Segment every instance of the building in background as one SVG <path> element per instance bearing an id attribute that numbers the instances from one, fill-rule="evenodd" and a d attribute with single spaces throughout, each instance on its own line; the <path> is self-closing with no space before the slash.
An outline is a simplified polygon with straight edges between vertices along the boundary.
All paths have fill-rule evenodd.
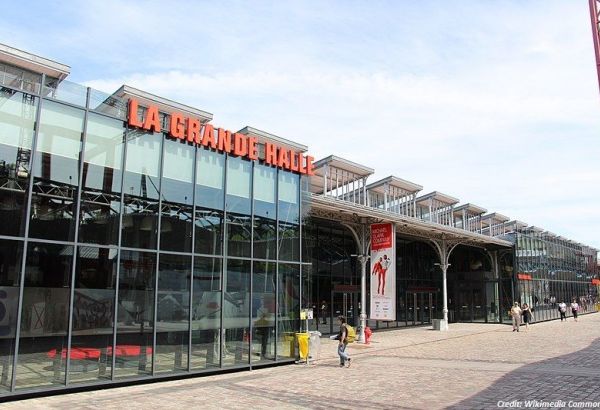
<path id="1" fill-rule="evenodd" d="M 248 126 L 234 133 L 212 126 L 212 114 L 125 85 L 110 95 L 66 80 L 70 67 L 0 44 L 0 399 L 19 395 L 194 374 L 208 374 L 226 369 L 247 369 L 295 360 L 294 333 L 300 330 L 300 308 L 312 307 L 316 313 L 308 328 L 332 333 L 336 315 L 343 314 L 358 326 L 361 313 L 369 315 L 364 285 L 373 274 L 368 260 L 369 228 L 372 223 L 390 223 L 395 227 L 395 255 L 389 255 L 396 268 L 394 294 L 396 313 L 394 320 L 366 322 L 374 329 L 430 324 L 444 317 L 444 305 L 450 322 L 504 322 L 513 299 L 532 304 L 538 320 L 558 317 L 554 304 L 576 298 L 588 313 L 597 300 L 598 278 L 597 250 L 538 229 L 435 191 L 421 196 L 422 186 L 394 176 L 367 183 L 374 169 L 332 155 L 313 164 L 306 146 Z"/>

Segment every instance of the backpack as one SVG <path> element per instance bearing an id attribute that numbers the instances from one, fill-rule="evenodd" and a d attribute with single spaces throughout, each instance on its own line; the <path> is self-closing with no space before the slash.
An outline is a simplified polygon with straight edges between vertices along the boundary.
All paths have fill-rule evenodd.
<path id="1" fill-rule="evenodd" d="M 356 337 L 356 332 L 355 328 L 347 324 L 346 323 L 347 335 L 347 339 L 346 339 L 348 343 L 352 343 L 355 341 Z"/>

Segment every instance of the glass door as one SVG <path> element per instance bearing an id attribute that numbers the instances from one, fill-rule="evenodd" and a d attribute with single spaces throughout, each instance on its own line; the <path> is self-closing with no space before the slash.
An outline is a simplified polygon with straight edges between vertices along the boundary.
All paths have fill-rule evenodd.
<path id="1" fill-rule="evenodd" d="M 407 325 L 413 325 L 417 324 L 417 313 L 416 315 L 417 310 L 416 293 L 412 292 L 406 292 L 406 309 Z"/>
<path id="2" fill-rule="evenodd" d="M 429 324 L 434 315 L 434 311 L 433 294 L 431 293 L 418 293 L 418 299 L 420 303 L 421 320 L 423 324 Z"/>
<path id="3" fill-rule="evenodd" d="M 337 317 L 341 315 L 345 316 L 347 320 L 347 323 L 355 327 L 358 325 L 359 312 L 358 303 L 358 292 L 332 292 L 332 313 L 333 317 L 332 324 L 333 332 L 337 331 Z"/>
<path id="4" fill-rule="evenodd" d="M 486 310 L 485 289 L 483 284 L 479 283 L 472 283 L 472 295 L 473 317 L 473 322 L 486 322 Z"/>
<path id="5" fill-rule="evenodd" d="M 466 283 L 460 283 L 457 292 L 457 320 L 460 322 L 472 322 L 472 295 L 471 288 Z"/>

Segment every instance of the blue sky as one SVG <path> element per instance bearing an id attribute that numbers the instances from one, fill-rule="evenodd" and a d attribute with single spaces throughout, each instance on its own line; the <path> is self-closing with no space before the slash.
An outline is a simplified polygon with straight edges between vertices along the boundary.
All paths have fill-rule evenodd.
<path id="1" fill-rule="evenodd" d="M 600 249 L 600 166 L 600 104 L 587 1 L 405 1 L 260 1 L 180 2 L 148 1 L 30 2 L 26 8 L 16 3 L 5 5 L 0 20 L 0 41 L 72 66 L 71 79 L 110 93 L 123 83 L 214 113 L 214 123 L 234 130 L 248 125 L 306 144 L 317 159 L 333 153 L 376 169 L 371 181 L 392 174 L 424 186 L 424 193 L 436 190 Z M 358 146 L 366 134 L 371 146 Z"/>

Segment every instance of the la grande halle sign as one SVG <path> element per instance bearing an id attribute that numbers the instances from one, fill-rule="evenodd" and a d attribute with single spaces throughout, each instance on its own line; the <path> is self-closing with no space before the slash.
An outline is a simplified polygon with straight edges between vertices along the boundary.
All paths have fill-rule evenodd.
<path id="1" fill-rule="evenodd" d="M 185 116 L 180 113 L 165 114 L 170 117 L 168 135 L 169 137 L 189 142 L 199 146 L 208 147 L 218 151 L 253 160 L 258 160 L 258 143 L 257 138 L 219 128 L 215 129 L 210 123 L 202 124 L 199 119 Z M 314 175 L 313 162 L 315 158 L 290 149 L 284 148 L 276 144 L 265 142 L 265 151 L 264 158 L 259 158 L 267 164 L 300 174 Z M 138 116 L 139 102 L 135 99 L 130 99 L 128 105 L 128 126 L 154 132 L 162 132 L 158 106 L 148 106 L 144 118 Z"/>

